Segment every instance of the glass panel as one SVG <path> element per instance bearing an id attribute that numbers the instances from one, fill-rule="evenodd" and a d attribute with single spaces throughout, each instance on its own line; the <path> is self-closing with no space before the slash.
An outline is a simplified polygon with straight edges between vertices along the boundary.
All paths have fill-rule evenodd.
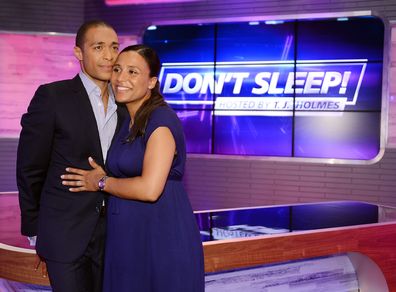
<path id="1" fill-rule="evenodd" d="M 375 223 L 378 223 L 378 206 L 371 204 L 359 202 L 334 202 L 336 203 L 313 204 L 300 205 L 292 206 L 292 221 L 291 229 L 292 231 L 307 230 L 336 227 Z"/>
<path id="2" fill-rule="evenodd" d="M 244 237 L 248 237 L 266 234 L 272 234 L 289 232 L 290 216 L 289 207 L 272 207 L 270 208 L 247 209 L 213 212 L 211 212 L 211 225 L 213 240 Z"/>

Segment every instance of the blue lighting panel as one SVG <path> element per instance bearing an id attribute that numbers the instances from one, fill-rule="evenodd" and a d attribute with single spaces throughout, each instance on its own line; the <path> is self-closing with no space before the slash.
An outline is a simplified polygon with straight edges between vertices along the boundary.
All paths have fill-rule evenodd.
<path id="1" fill-rule="evenodd" d="M 310 112 L 295 118 L 295 126 L 294 155 L 297 157 L 308 157 L 331 158 L 368 160 L 372 159 L 378 154 L 380 142 L 379 137 L 381 116 L 379 112 L 343 112 L 327 115 L 322 112 Z"/>
<path id="2" fill-rule="evenodd" d="M 217 115 L 215 119 L 214 138 L 216 142 L 214 146 L 214 153 L 219 154 L 235 154 L 256 156 L 260 155 L 283 156 L 291 156 L 292 152 L 292 117 L 250 116 L 243 115 L 239 116 L 225 116 Z M 277 141 L 275 144 L 271 141 Z"/>
<path id="3" fill-rule="evenodd" d="M 186 147 L 189 153 L 203 153 L 208 154 L 212 153 L 212 111 L 204 110 L 175 110 L 178 116 L 182 123 L 186 140 Z"/>
<path id="4" fill-rule="evenodd" d="M 370 62 L 378 62 L 382 63 L 383 59 L 384 33 L 384 25 L 381 19 L 371 16 L 365 17 L 354 17 L 350 18 L 346 21 L 340 21 L 336 19 L 320 20 L 316 19 L 299 21 L 297 23 L 297 60 L 303 60 L 320 59 L 324 60 L 331 59 L 366 59 Z"/>
<path id="5" fill-rule="evenodd" d="M 247 61 L 273 61 L 277 62 L 282 61 L 294 61 L 295 58 L 294 53 L 295 40 L 294 33 L 294 21 L 287 21 L 275 25 L 267 24 L 264 22 L 259 22 L 254 25 L 247 23 L 225 23 L 217 25 L 216 52 L 216 62 Z"/>
<path id="6" fill-rule="evenodd" d="M 155 30 L 146 30 L 143 37 L 143 43 L 149 45 L 157 50 L 163 63 L 169 63 L 174 62 L 178 63 L 183 62 L 215 62 L 214 53 L 215 25 L 211 24 L 194 25 L 181 25 L 157 26 Z"/>

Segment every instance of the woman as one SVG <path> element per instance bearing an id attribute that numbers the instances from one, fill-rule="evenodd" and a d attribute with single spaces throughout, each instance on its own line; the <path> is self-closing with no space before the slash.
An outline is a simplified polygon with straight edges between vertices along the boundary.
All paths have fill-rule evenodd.
<path id="1" fill-rule="evenodd" d="M 141 292 L 148 291 L 190 292 L 195 291 L 204 291 L 204 274 L 202 246 L 198 229 L 188 198 L 181 181 L 183 175 L 186 156 L 184 136 L 181 124 L 174 111 L 168 107 L 159 91 L 158 75 L 160 70 L 160 62 L 154 50 L 144 45 L 133 45 L 122 50 L 114 66 L 111 81 L 117 102 L 125 104 L 130 116 L 121 129 L 108 154 L 107 163 L 108 174 L 89 157 L 89 161 L 93 169 L 89 171 L 67 167 L 68 174 L 62 176 L 64 185 L 70 186 L 70 191 L 76 192 L 100 189 L 110 194 L 107 211 L 107 234 L 104 279 L 104 291 L 112 292 L 133 291 Z"/>

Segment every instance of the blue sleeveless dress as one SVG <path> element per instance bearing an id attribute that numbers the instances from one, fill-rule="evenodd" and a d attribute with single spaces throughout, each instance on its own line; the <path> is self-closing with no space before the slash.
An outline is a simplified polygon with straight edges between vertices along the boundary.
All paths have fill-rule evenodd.
<path id="1" fill-rule="evenodd" d="M 164 190 L 158 201 L 150 203 L 140 201 L 121 199 L 110 195 L 108 202 L 104 281 L 103 291 L 108 292 L 187 292 L 204 291 L 204 268 L 202 244 L 194 215 L 187 195 L 182 184 L 186 156 L 184 135 L 180 121 L 174 111 L 169 106 L 161 106 L 152 112 L 144 136 L 136 138 L 132 143 L 124 143 L 128 133 L 129 118 L 124 123 L 108 153 L 107 166 L 110 175 L 119 178 L 133 177 L 141 175 L 146 144 L 153 131 L 159 127 L 168 127 L 172 133 L 176 143 L 177 154 L 174 159 Z"/>

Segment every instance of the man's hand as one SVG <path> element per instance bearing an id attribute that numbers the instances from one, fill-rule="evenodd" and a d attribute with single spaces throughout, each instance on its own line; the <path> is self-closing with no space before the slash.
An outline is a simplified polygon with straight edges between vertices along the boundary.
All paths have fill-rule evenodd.
<path id="1" fill-rule="evenodd" d="M 38 255 L 36 253 L 36 258 L 34 268 L 35 270 L 39 270 L 40 264 L 41 266 L 41 272 L 43 278 L 48 277 L 48 274 L 46 264 L 44 260 Z"/>

